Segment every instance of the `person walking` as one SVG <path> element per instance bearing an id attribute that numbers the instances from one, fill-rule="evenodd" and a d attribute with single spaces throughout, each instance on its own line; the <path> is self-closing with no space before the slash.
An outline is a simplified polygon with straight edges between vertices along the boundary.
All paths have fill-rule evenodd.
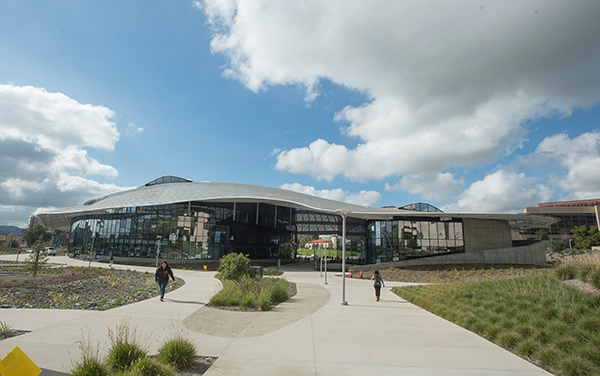
<path id="1" fill-rule="evenodd" d="M 370 279 L 374 281 L 374 286 L 376 298 L 376 301 L 380 301 L 380 297 L 381 289 L 382 286 L 385 287 L 383 279 L 380 274 L 378 270 L 375 270 L 374 273 L 373 277 Z"/>
<path id="2" fill-rule="evenodd" d="M 166 261 L 163 261 L 156 271 L 155 276 L 155 280 L 158 284 L 160 291 L 160 301 L 163 302 L 165 292 L 170 276 L 175 282 L 175 278 L 171 269 Z"/>
<path id="3" fill-rule="evenodd" d="M 113 262 L 114 261 L 113 254 L 111 254 L 109 258 L 109 267 L 112 268 Z"/>

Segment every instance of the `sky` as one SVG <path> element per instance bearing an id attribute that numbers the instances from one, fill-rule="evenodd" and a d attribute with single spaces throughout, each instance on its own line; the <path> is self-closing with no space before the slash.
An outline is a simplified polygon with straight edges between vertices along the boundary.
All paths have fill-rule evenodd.
<path id="1" fill-rule="evenodd" d="M 75 0 L 0 0 L 0 224 L 24 226 L 32 213 L 81 204 L 90 199 L 141 186 L 161 176 L 172 175 L 198 181 L 242 183 L 287 189 L 360 205 L 383 206 L 427 202 L 447 212 L 517 213 L 540 202 L 600 198 L 600 2 L 596 0 L 463 1 L 343 0 L 165 0 L 97 1 Z"/>

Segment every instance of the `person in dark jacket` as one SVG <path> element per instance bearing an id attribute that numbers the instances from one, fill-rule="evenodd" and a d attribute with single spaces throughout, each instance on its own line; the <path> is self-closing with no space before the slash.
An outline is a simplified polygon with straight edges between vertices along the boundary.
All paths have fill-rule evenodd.
<path id="1" fill-rule="evenodd" d="M 160 291 L 160 301 L 163 302 L 165 292 L 170 276 L 175 282 L 175 278 L 171 269 L 166 261 L 163 261 L 156 271 L 155 275 L 155 279 L 158 284 Z"/>
<path id="2" fill-rule="evenodd" d="M 375 270 L 374 273 L 373 277 L 371 278 L 374 282 L 374 286 L 376 298 L 376 302 L 377 301 L 381 300 L 380 299 L 381 286 L 385 287 L 383 280 L 378 270 Z"/>

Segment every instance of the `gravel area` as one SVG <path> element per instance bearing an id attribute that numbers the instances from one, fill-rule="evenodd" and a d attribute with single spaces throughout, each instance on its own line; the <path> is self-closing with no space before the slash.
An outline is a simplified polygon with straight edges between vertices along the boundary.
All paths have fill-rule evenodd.
<path id="1" fill-rule="evenodd" d="M 158 295 L 158 289 L 152 273 L 143 273 L 127 270 L 78 267 L 48 267 L 35 277 L 26 273 L 0 275 L 0 308 L 32 308 L 105 310 L 147 299 Z M 167 291 L 171 291 L 182 286 L 185 282 L 180 279 L 168 284 Z"/>

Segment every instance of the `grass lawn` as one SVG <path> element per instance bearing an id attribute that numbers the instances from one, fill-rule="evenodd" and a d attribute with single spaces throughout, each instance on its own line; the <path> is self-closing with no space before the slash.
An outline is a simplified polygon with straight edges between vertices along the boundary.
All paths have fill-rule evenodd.
<path id="1" fill-rule="evenodd" d="M 558 375 L 600 375 L 600 294 L 587 294 L 573 287 L 567 286 L 555 274 L 540 274 L 510 279 L 479 282 L 462 282 L 393 288 L 393 292 L 405 299 L 433 313 L 468 329 Z"/>

